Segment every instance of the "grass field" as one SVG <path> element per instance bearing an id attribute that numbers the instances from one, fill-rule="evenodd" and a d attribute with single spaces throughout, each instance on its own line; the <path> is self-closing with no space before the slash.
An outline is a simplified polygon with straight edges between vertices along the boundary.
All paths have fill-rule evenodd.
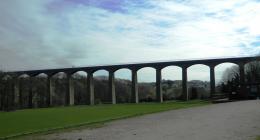
<path id="1" fill-rule="evenodd" d="M 135 116 L 139 115 L 168 110 L 175 109 L 185 108 L 204 105 L 209 104 L 209 102 L 203 101 L 190 101 L 188 102 L 177 102 L 155 103 L 126 104 L 108 105 L 84 106 L 58 107 L 54 108 L 30 109 L 14 111 L 15 112 L 0 112 L 0 138 L 8 137 L 27 134 L 38 132 L 50 131 L 51 130 L 67 128 L 97 123 L 109 121 L 117 119 Z"/>
<path id="2" fill-rule="evenodd" d="M 257 136 L 256 140 L 260 140 L 260 136 Z"/>

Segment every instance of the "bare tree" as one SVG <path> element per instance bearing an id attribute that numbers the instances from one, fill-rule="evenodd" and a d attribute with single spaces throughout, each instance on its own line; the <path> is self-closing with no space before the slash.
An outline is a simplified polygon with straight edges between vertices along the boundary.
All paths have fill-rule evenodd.
<path id="1" fill-rule="evenodd" d="M 249 98 L 253 97 L 254 99 L 257 95 L 256 94 L 258 93 L 259 95 L 260 91 L 260 62 L 258 61 L 252 61 L 254 62 L 247 63 L 245 66 L 245 79 L 247 87 L 247 90 L 243 92 L 247 92 L 248 93 L 245 97 L 241 96 L 243 98 Z M 231 67 L 226 69 L 223 74 L 222 77 L 222 82 L 221 87 L 222 85 L 222 91 L 230 94 L 232 92 L 240 92 L 241 83 L 240 82 L 240 78 L 239 67 L 237 66 L 233 66 Z M 250 89 L 253 87 L 258 87 L 257 93 L 256 93 L 251 93 Z M 242 95 L 244 93 L 240 94 Z"/>
<path id="2" fill-rule="evenodd" d="M 233 81 L 231 80 L 237 77 L 239 77 L 239 67 L 236 65 L 235 65 L 231 67 L 226 69 L 222 75 L 222 82 L 227 83 L 229 81 Z"/>

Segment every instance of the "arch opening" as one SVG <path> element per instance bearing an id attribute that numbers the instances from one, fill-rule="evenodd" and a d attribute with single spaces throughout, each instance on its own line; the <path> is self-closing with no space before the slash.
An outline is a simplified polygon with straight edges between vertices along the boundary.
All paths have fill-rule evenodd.
<path id="1" fill-rule="evenodd" d="M 83 71 L 78 71 L 72 74 L 72 75 L 74 91 L 74 101 L 75 105 L 82 105 L 89 104 L 90 100 L 89 99 L 89 93 L 87 91 L 87 73 Z"/>
<path id="2" fill-rule="evenodd" d="M 10 75 L 6 75 L 6 74 L 0 72 L 0 79 L 1 77 L 0 86 L 0 110 L 12 110 L 14 96 L 13 91 L 13 80 L 14 80 Z"/>
<path id="3" fill-rule="evenodd" d="M 187 82 L 188 88 L 188 99 L 206 99 L 210 97 L 210 71 L 209 66 L 202 64 L 197 64 L 190 66 L 187 70 L 187 78 L 188 84 Z"/>
<path id="4" fill-rule="evenodd" d="M 67 84 L 67 74 L 63 72 L 59 72 L 55 74 L 51 77 L 50 77 L 52 81 L 53 92 L 51 96 L 52 100 L 52 105 L 55 106 L 61 106 L 66 105 L 66 101 L 67 87 L 68 89 Z"/>
<path id="5" fill-rule="evenodd" d="M 216 86 L 217 86 L 223 82 L 225 83 L 230 80 L 232 80 L 233 77 L 237 74 L 239 74 L 239 66 L 237 64 L 228 62 L 224 62 L 226 63 L 222 63 L 215 66 L 215 72 Z"/>
<path id="6" fill-rule="evenodd" d="M 30 92 L 33 92 L 30 90 L 34 90 L 30 88 L 32 88 L 31 83 L 32 78 L 28 75 L 24 74 L 22 75 L 21 75 L 18 77 L 19 81 L 18 85 L 19 87 L 19 108 L 23 109 L 28 108 L 30 107 L 29 102 L 30 98 L 29 95 L 30 97 Z"/>
<path id="7" fill-rule="evenodd" d="M 216 93 L 227 97 L 230 99 L 238 99 L 240 95 L 240 72 L 238 64 L 227 62 L 219 64 L 215 67 L 216 79 Z"/>
<path id="8" fill-rule="evenodd" d="M 116 97 L 116 101 L 119 103 L 130 103 L 131 101 L 131 71 L 129 69 L 123 68 L 124 69 L 120 69 L 116 71 L 115 72 L 115 87 Z"/>
<path id="9" fill-rule="evenodd" d="M 48 85 L 46 84 L 47 82 L 48 75 L 44 73 L 39 73 L 41 74 L 38 74 L 31 78 L 32 82 L 31 88 L 33 89 L 31 89 L 32 95 L 32 104 L 33 108 L 37 108 L 48 107 L 47 98 L 47 93 L 48 95 L 47 88 L 48 90 Z"/>
<path id="10" fill-rule="evenodd" d="M 163 100 L 177 100 L 181 99 L 182 93 L 182 69 L 180 67 L 176 66 L 168 66 L 164 68 L 163 68 L 161 72 L 162 72 L 162 86 Z"/>
<path id="11" fill-rule="evenodd" d="M 108 78 L 109 74 L 108 71 L 104 70 L 98 70 L 93 73 L 94 81 L 94 100 L 95 104 L 102 104 L 111 103 L 111 98 L 112 98 L 110 94 L 109 93 L 109 87 Z"/>
<path id="12" fill-rule="evenodd" d="M 156 72 L 155 68 L 149 67 L 146 67 L 142 68 L 137 71 L 138 87 L 139 101 L 142 102 L 151 102 L 156 101 L 156 83 L 155 85 L 156 79 Z"/>

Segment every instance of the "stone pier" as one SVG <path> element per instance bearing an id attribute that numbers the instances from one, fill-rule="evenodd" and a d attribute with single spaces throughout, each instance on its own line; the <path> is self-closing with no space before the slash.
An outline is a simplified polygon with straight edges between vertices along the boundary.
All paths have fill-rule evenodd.
<path id="1" fill-rule="evenodd" d="M 183 98 L 184 96 L 186 100 L 189 100 L 189 97 L 187 87 L 187 67 L 182 67 L 182 90 Z"/>
<path id="2" fill-rule="evenodd" d="M 89 98 L 90 100 L 90 105 L 94 105 L 95 104 L 94 91 L 94 83 L 93 79 L 94 81 L 93 77 L 93 73 L 91 72 L 89 72 L 87 76 L 87 84 L 88 92 L 90 96 Z"/>
<path id="3" fill-rule="evenodd" d="M 158 102 L 163 102 L 163 97 L 162 93 L 161 80 L 162 79 L 161 72 L 161 68 L 157 68 L 156 71 L 156 97 Z"/>
<path id="4" fill-rule="evenodd" d="M 131 84 L 132 88 L 132 92 L 131 90 L 132 95 L 131 96 L 132 102 L 137 103 L 139 103 L 138 88 L 138 83 L 137 74 L 137 70 L 132 70 L 132 86 Z"/>
<path id="5" fill-rule="evenodd" d="M 215 66 L 210 66 L 210 99 L 215 93 Z"/>
<path id="6" fill-rule="evenodd" d="M 115 78 L 114 73 L 115 72 L 111 71 L 109 73 L 109 92 L 111 96 L 112 100 L 112 104 L 116 104 L 116 100 L 115 85 Z"/>

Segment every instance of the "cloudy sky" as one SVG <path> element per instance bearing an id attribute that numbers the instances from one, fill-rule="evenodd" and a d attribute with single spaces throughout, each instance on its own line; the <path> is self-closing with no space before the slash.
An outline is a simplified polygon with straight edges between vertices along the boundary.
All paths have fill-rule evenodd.
<path id="1" fill-rule="evenodd" d="M 187 0 L 25 0 L 1 0 L 0 5 L 0 68 L 3 70 L 23 70 L 83 66 L 105 64 L 110 64 L 170 60 L 214 57 L 245 56 L 258 54 L 260 50 L 260 1 L 258 0 Z M 196 77 L 207 80 L 208 76 L 207 67 L 195 66 L 190 74 L 190 79 L 196 79 Z M 142 72 L 147 75 L 144 79 L 154 79 L 154 77 L 149 76 L 150 70 Z M 171 76 L 175 74 L 165 71 L 165 75 Z M 176 74 L 181 72 L 175 68 Z M 125 71 L 120 74 L 124 75 Z M 216 75 L 220 75 L 219 71 Z"/>

